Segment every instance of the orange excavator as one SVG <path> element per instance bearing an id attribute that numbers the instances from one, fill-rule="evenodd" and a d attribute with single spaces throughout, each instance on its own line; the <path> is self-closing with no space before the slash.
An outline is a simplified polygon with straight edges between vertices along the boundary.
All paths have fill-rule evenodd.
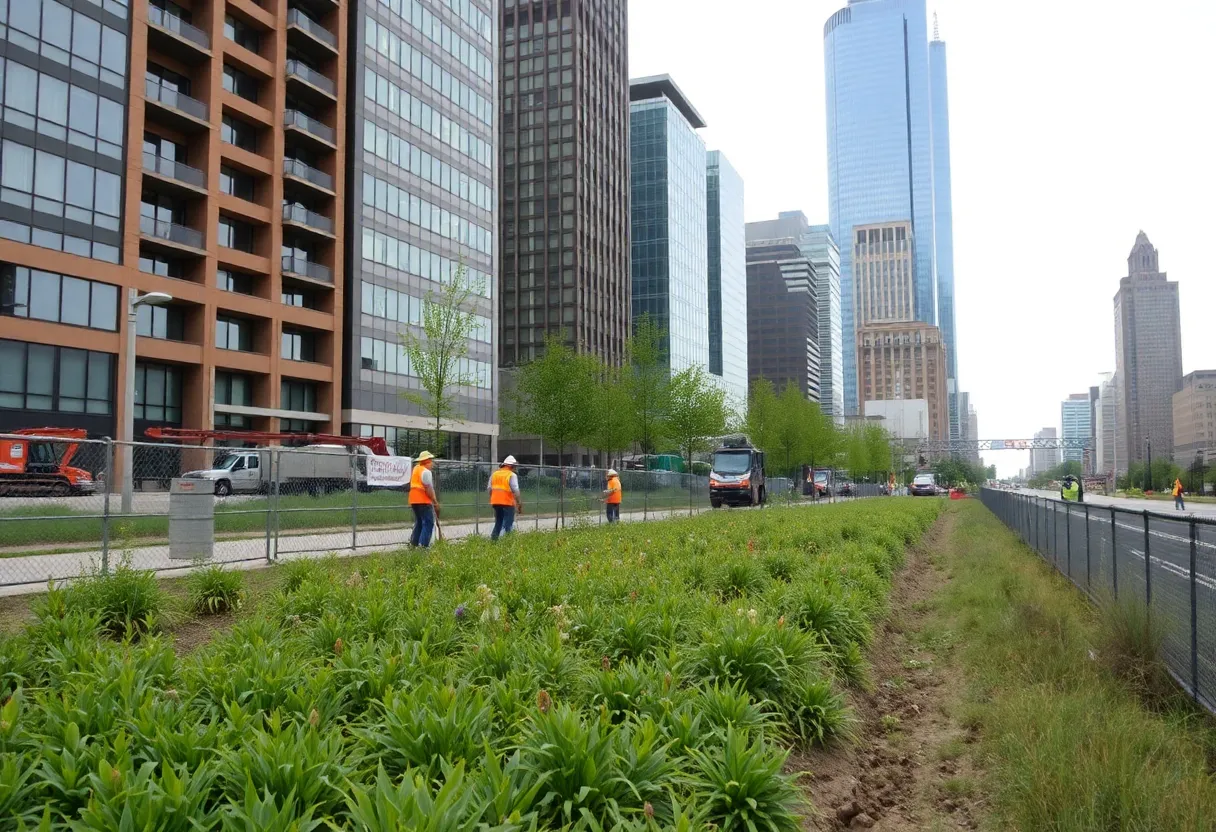
<path id="1" fill-rule="evenodd" d="M 99 485 L 89 471 L 70 465 L 80 445 L 72 441 L 88 438 L 84 429 L 47 427 L 23 429 L 9 432 L 9 438 L 0 438 L 0 495 L 65 496 L 76 494 L 92 494 Z M 69 441 L 39 441 L 43 439 Z"/>
<path id="2" fill-rule="evenodd" d="M 288 444 L 296 446 L 321 445 L 364 446 L 375 456 L 389 456 L 386 440 L 382 437 L 353 437 L 341 435 L 306 433 L 283 433 L 233 430 L 213 430 L 154 427 L 146 430 L 145 434 L 149 439 L 187 443 L 202 443 L 208 441 L 239 441 L 253 445 Z"/>

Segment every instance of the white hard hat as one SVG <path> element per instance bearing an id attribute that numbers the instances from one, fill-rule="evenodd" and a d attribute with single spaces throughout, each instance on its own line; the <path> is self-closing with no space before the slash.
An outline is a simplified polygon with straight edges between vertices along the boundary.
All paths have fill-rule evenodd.
<path id="1" fill-rule="evenodd" d="M 614 469 L 609 468 L 607 472 L 607 476 L 618 476 L 618 472 Z"/>
<path id="2" fill-rule="evenodd" d="M 508 455 L 503 461 L 502 465 L 506 465 L 513 466 L 517 464 L 516 458 L 512 455 Z"/>

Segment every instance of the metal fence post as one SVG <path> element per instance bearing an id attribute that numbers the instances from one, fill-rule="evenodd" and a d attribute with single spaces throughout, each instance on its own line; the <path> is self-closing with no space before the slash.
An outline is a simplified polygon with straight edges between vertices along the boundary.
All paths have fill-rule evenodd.
<path id="1" fill-rule="evenodd" d="M 1066 552 L 1067 576 L 1072 580 L 1071 569 L 1071 505 L 1065 502 L 1066 514 Z"/>
<path id="2" fill-rule="evenodd" d="M 1150 545 L 1149 514 L 1146 509 L 1143 514 L 1144 538 L 1145 577 L 1146 583 L 1146 614 L 1151 614 L 1152 585 L 1151 580 L 1151 564 Z"/>
<path id="3" fill-rule="evenodd" d="M 541 505 L 543 468 L 543 453 L 541 457 L 542 467 L 536 468 L 536 503 L 537 509 L 534 513 L 534 530 L 539 530 L 540 507 Z"/>
<path id="4" fill-rule="evenodd" d="M 1110 508 L 1111 524 L 1111 545 L 1113 593 L 1116 600 L 1118 599 L 1118 580 L 1117 557 L 1117 548 L 1116 541 L 1117 533 L 1116 510 L 1113 506 Z"/>
<path id="5" fill-rule="evenodd" d="M 273 520 L 273 542 L 272 553 L 275 561 L 279 561 L 280 517 L 279 509 L 281 492 L 281 450 L 273 447 L 270 452 L 272 464 L 273 478 L 273 506 L 272 510 Z"/>
<path id="6" fill-rule="evenodd" d="M 353 452 L 350 454 L 351 470 L 352 494 L 351 519 L 352 536 L 351 549 L 352 553 L 357 552 L 358 518 L 357 514 L 358 510 L 358 454 Z"/>
<path id="7" fill-rule="evenodd" d="M 113 481 L 113 457 L 114 453 L 113 440 L 106 438 L 105 445 L 104 475 L 105 479 L 103 491 L 103 513 L 101 549 L 101 570 L 103 575 L 108 574 L 109 556 L 110 522 L 110 491 Z"/>
<path id="8" fill-rule="evenodd" d="M 480 534 L 480 496 L 482 492 L 480 486 L 480 479 L 481 467 L 480 463 L 474 463 L 474 496 L 475 534 Z"/>
<path id="9" fill-rule="evenodd" d="M 1196 521 L 1192 518 L 1189 523 L 1190 540 L 1189 563 L 1191 635 L 1191 662 L 1192 692 L 1193 698 L 1197 700 L 1199 691 L 1198 656 L 1197 599 L 1197 583 L 1196 579 L 1197 565 L 1197 534 Z"/>
<path id="10" fill-rule="evenodd" d="M 1090 551 L 1091 547 L 1090 538 L 1089 511 L 1089 505 L 1084 503 L 1086 562 L 1086 587 L 1088 592 L 1091 587 L 1091 556 Z"/>

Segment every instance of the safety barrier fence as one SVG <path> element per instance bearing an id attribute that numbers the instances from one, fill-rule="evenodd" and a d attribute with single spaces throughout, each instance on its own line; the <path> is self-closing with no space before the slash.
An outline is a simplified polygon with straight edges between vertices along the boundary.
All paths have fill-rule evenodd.
<path id="1" fill-rule="evenodd" d="M 982 489 L 981 502 L 1028 545 L 1065 575 L 1095 603 L 1120 602 L 1132 599 L 1143 604 L 1162 635 L 1162 660 L 1179 684 L 1209 711 L 1216 712 L 1216 521 L 1193 516 L 1129 510 L 1108 505 L 1071 502 L 997 489 Z"/>

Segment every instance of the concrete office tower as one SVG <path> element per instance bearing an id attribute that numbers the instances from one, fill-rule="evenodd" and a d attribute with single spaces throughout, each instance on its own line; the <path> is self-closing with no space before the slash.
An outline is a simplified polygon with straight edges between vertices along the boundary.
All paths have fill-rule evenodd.
<path id="1" fill-rule="evenodd" d="M 748 391 L 747 296 L 744 207 L 744 182 L 723 154 L 715 150 L 707 156 L 708 296 L 709 372 L 721 380 L 732 407 L 742 414 L 746 411 Z"/>
<path id="2" fill-rule="evenodd" d="M 795 239 L 750 241 L 747 246 L 747 278 L 748 364 L 750 380 L 768 379 L 778 392 L 791 381 L 797 385 L 807 399 L 817 402 L 821 400 L 820 364 L 815 274 L 809 259 Z"/>
<path id="3" fill-rule="evenodd" d="M 981 462 L 978 439 L 979 435 L 979 427 L 977 411 L 973 405 L 969 405 L 968 412 L 968 438 L 971 443 L 969 450 L 971 461 L 977 465 Z"/>
<path id="4" fill-rule="evenodd" d="M 903 220 L 908 221 L 917 244 L 914 256 L 916 320 L 938 324 L 938 259 L 945 256 L 949 280 L 948 296 L 942 299 L 952 312 L 946 336 L 947 353 L 953 353 L 953 283 L 951 234 L 937 232 L 936 222 L 950 223 L 948 137 L 945 73 L 945 45 L 936 37 L 931 60 L 924 0 L 852 0 L 828 20 L 824 29 L 830 224 L 837 241 L 850 240 L 855 226 Z M 858 412 L 859 397 L 856 353 L 858 320 L 854 305 L 853 248 L 842 243 L 841 266 L 846 391 L 845 408 L 850 414 Z M 943 204 L 937 206 L 934 193 L 942 194 Z M 951 421 L 957 437 L 957 416 Z"/>
<path id="5" fill-rule="evenodd" d="M 385 4 L 376 0 L 350 0 L 354 30 L 349 109 L 349 234 L 348 349 L 342 417 L 344 430 L 354 434 L 384 436 L 398 453 L 415 454 L 426 448 L 447 459 L 490 460 L 498 430 L 495 331 L 496 218 L 495 43 L 494 5 L 490 2 Z M 440 295 L 462 264 L 474 290 L 464 310 L 475 314 L 477 324 L 460 367 L 474 382 L 456 390 L 457 419 L 445 427 L 444 446 L 434 448 L 433 423 L 421 409 L 399 395 L 421 387 L 401 346 L 400 332 L 419 332 L 427 295 Z"/>
<path id="6" fill-rule="evenodd" d="M 1061 437 L 1065 440 L 1088 441 L 1091 435 L 1090 404 L 1088 393 L 1072 394 L 1061 403 Z M 1063 449 L 1062 457 L 1064 461 L 1084 462 L 1084 449 L 1080 447 L 1069 447 Z"/>
<path id="7" fill-rule="evenodd" d="M 1184 468 L 1191 466 L 1198 460 L 1206 464 L 1216 458 L 1216 400 L 1216 370 L 1202 370 L 1189 373 L 1183 377 L 1181 389 L 1172 397 L 1174 440 L 1174 461 Z"/>
<path id="8" fill-rule="evenodd" d="M 534 359 L 546 335 L 560 335 L 569 346 L 619 365 L 630 329 L 628 68 L 626 0 L 569 0 L 534 4 L 484 0 L 483 7 L 498 17 L 501 160 L 501 365 L 509 367 Z M 439 10 L 465 3 L 433 2 Z"/>
<path id="9" fill-rule="evenodd" d="M 696 130 L 705 126 L 704 120 L 668 75 L 631 80 L 630 84 L 632 321 L 646 314 L 666 332 L 666 349 L 670 371 L 676 373 L 694 365 L 708 366 L 710 356 L 708 331 L 709 303 L 706 147 Z"/>
<path id="10" fill-rule="evenodd" d="M 748 223 L 746 229 L 748 243 L 770 240 L 795 241 L 801 251 L 810 261 L 815 273 L 815 291 L 818 313 L 818 350 L 819 356 L 821 409 L 838 424 L 844 424 L 843 330 L 841 320 L 840 273 L 840 251 L 828 225 L 809 225 L 802 211 L 780 212 L 777 219 Z"/>
<path id="11" fill-rule="evenodd" d="M 873 323 L 906 322 L 916 320 L 914 291 L 913 246 L 910 222 L 898 222 L 856 226 L 851 236 L 853 241 L 854 309 L 858 329 Z"/>
<path id="12" fill-rule="evenodd" d="M 1117 382 L 1115 373 L 1103 373 L 1100 377 L 1098 388 L 1098 398 L 1094 411 L 1094 473 L 1100 476 L 1105 476 L 1114 472 L 1117 461 L 1115 451 L 1116 446 Z"/>
<path id="13" fill-rule="evenodd" d="M 1042 474 L 1061 463 L 1061 452 L 1059 448 L 1041 449 L 1031 450 L 1031 466 L 1035 474 Z M 1055 440 L 1059 438 L 1056 427 L 1046 427 L 1033 435 L 1035 440 Z"/>
<path id="14" fill-rule="evenodd" d="M 923 399 L 928 402 L 930 439 L 941 440 L 949 439 L 949 416 L 946 377 L 946 350 L 939 330 L 933 326 L 916 321 L 873 324 L 861 329 L 858 336 L 859 388 L 864 403 L 877 400 Z"/>
<path id="15" fill-rule="evenodd" d="M 1125 444 L 1118 453 L 1130 463 L 1145 461 L 1150 441 L 1156 458 L 1166 458 L 1174 449 L 1172 396 L 1181 388 L 1182 370 L 1178 283 L 1168 281 L 1166 274 L 1159 270 L 1158 252 L 1141 230 L 1128 259 L 1128 275 L 1120 280 L 1119 289 L 1114 298 L 1116 357 L 1120 398 L 1119 419 L 1124 428 Z"/>
<path id="16" fill-rule="evenodd" d="M 0 201 L 0 430 L 48 425 L 84 428 L 94 435 L 120 436 L 120 426 L 132 415 L 137 439 L 151 426 L 326 431 L 339 430 L 343 292 L 343 217 L 347 22 L 347 2 L 212 3 L 205 0 L 110 0 L 106 2 L 9 0 L 0 33 L 4 56 L 3 192 Z M 134 395 L 131 413 L 123 399 L 129 293 L 154 291 L 174 297 L 166 307 L 138 306 Z"/>

